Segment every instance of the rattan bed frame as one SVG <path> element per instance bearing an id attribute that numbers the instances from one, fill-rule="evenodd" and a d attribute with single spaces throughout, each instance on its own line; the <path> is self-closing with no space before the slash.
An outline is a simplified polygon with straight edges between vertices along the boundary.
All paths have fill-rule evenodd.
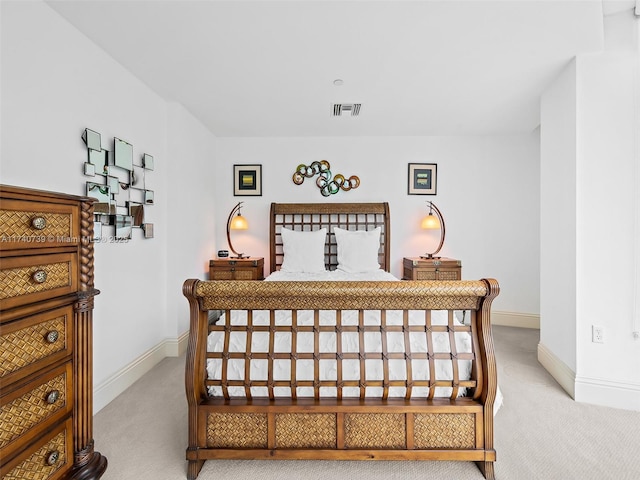
<path id="1" fill-rule="evenodd" d="M 202 281 L 191 279 L 184 282 L 183 293 L 189 299 L 191 319 L 185 375 L 189 427 L 187 479 L 196 479 L 206 459 L 320 459 L 343 460 L 446 460 L 475 461 L 486 478 L 494 479 L 493 408 L 497 385 L 494 351 L 490 323 L 490 305 L 499 292 L 498 282 L 489 278 L 478 281 L 313 282 Z M 381 227 L 381 267 L 389 270 L 389 210 L 387 204 L 271 204 L 271 271 L 278 269 L 282 259 L 279 229 L 283 226 L 300 230 L 337 226 L 354 229 Z M 316 347 L 313 353 L 273 351 L 274 331 L 291 335 L 293 346 L 298 332 L 313 332 Z M 424 332 L 429 352 L 393 352 L 387 350 L 386 332 L 403 332 L 407 346 L 410 332 Z M 313 310 L 315 326 L 276 325 L 274 319 L 276 310 L 291 310 L 294 320 L 299 310 Z M 215 324 L 209 312 L 223 310 L 229 319 L 232 310 L 246 310 L 248 320 L 246 325 Z M 432 380 L 414 380 L 411 371 L 411 358 L 428 359 Z M 367 359 L 382 360 L 384 367 L 384 381 L 371 381 L 363 374 Z M 341 352 L 340 334 L 344 331 L 359 332 L 360 352 Z M 362 380 L 343 380 L 341 362 L 346 359 L 359 360 Z M 268 379 L 249 380 L 249 365 L 254 358 L 269 362 Z M 245 360 L 245 380 L 227 379 L 226 366 L 229 359 Z M 388 363 L 390 359 L 406 361 L 407 380 L 389 380 Z M 272 373 L 273 360 L 291 361 L 291 380 L 274 380 Z M 456 353 L 454 335 L 462 330 L 472 336 L 473 353 Z M 221 352 L 207 352 L 207 334 L 216 330 L 225 334 L 225 349 Z M 251 338 L 254 332 L 269 332 L 269 352 L 251 352 Z M 323 331 L 336 334 L 336 352 L 328 353 L 318 351 L 318 337 Z M 449 334 L 452 353 L 434 352 L 432 335 L 435 331 Z M 324 359 L 337 362 L 337 379 L 330 381 L 320 379 L 318 364 Z M 247 338 L 247 352 L 229 352 L 229 332 L 242 332 Z M 296 362 L 300 360 L 314 361 L 314 379 L 302 380 L 296 378 Z M 437 379 L 433 365 L 440 358 L 453 364 L 453 380 Z M 382 352 L 365 351 L 364 333 L 373 331 L 381 334 Z M 208 358 L 219 358 L 223 365 L 221 378 L 207 379 L 206 364 Z M 472 360 L 472 376 L 470 380 L 459 379 L 457 362 L 462 360 Z M 334 238 L 329 234 L 325 251 L 327 267 L 332 268 L 336 262 Z M 340 325 L 341 311 L 359 311 L 359 325 Z M 387 310 L 403 310 L 403 325 L 386 325 Z M 270 311 L 270 325 L 252 325 L 254 310 Z M 364 310 L 381 310 L 381 325 L 364 324 Z M 448 310 L 448 325 L 431 324 L 431 310 Z M 470 310 L 470 326 L 461 326 L 453 320 L 455 310 Z M 336 310 L 335 326 L 319 323 L 319 311 Z M 409 325 L 408 310 L 424 311 L 425 325 Z M 406 398 L 393 398 L 388 395 L 390 387 L 406 387 Z M 435 387 L 452 388 L 451 398 L 434 398 Z M 344 387 L 359 387 L 360 397 L 350 398 L 341 396 Z M 423 399 L 410 396 L 413 387 L 428 387 L 428 394 Z M 384 393 L 378 398 L 365 397 L 365 389 L 377 386 Z M 228 395 L 230 386 L 243 387 L 247 396 L 235 397 Z M 291 395 L 286 398 L 274 396 L 274 387 L 290 388 Z M 314 397 L 297 396 L 298 387 L 313 387 Z M 264 387 L 269 394 L 263 397 L 251 396 L 251 387 Z M 222 397 L 208 396 L 209 386 L 222 387 Z M 338 393 L 330 398 L 319 395 L 323 387 L 331 387 Z M 457 397 L 458 388 L 467 388 L 466 397 Z"/>

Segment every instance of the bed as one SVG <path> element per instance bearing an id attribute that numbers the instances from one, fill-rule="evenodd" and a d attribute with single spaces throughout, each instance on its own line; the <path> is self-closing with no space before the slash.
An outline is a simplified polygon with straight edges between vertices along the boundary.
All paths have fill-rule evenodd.
<path id="1" fill-rule="evenodd" d="M 185 381 L 188 409 L 187 478 L 194 480 L 208 459 L 442 460 L 474 461 L 487 479 L 494 479 L 493 417 L 497 386 L 495 358 L 490 322 L 490 305 L 500 290 L 494 279 L 471 281 L 400 281 L 389 274 L 390 220 L 388 203 L 272 204 L 270 215 L 270 274 L 265 281 L 184 281 L 183 292 L 190 304 L 190 329 L 186 360 Z M 464 310 L 466 323 L 458 320 Z"/>

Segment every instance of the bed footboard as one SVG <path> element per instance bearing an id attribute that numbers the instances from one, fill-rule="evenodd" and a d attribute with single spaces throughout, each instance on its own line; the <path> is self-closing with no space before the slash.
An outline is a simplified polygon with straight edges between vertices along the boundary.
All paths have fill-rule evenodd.
<path id="1" fill-rule="evenodd" d="M 189 409 L 188 479 L 195 479 L 206 459 L 241 459 L 459 460 L 476 462 L 486 478 L 494 478 L 493 407 L 497 387 L 496 368 L 490 321 L 490 306 L 500 289 L 494 279 L 475 281 L 445 282 L 212 282 L 187 279 L 182 289 L 190 304 L 191 321 L 186 362 L 185 386 Z M 222 349 L 208 352 L 209 335 L 218 335 Z M 256 361 L 267 364 L 265 376 L 251 377 Z M 288 377 L 273 374 L 276 362 L 286 362 Z M 347 362 L 355 362 L 360 373 L 354 378 L 347 375 Z M 437 345 L 436 336 L 446 339 L 450 350 L 444 353 Z M 313 348 L 301 351 L 297 348 L 306 334 Z M 289 352 L 278 347 L 277 338 L 289 338 Z M 456 322 L 456 313 L 466 310 L 468 324 Z M 372 362 L 381 365 L 379 378 L 370 376 Z M 411 349 L 415 338 L 424 339 L 425 349 Z M 390 373 L 393 361 L 402 365 L 402 375 Z M 437 371 L 439 362 L 451 367 L 443 378 Z M 233 348 L 234 335 L 239 335 L 245 348 Z M 461 348 L 459 337 L 468 335 L 470 348 Z M 355 340 L 356 350 L 341 341 L 349 335 Z M 255 346 L 259 335 L 267 339 L 267 348 Z M 320 341 L 323 337 L 332 339 L 330 352 Z M 311 366 L 310 373 L 300 373 L 303 362 Z M 209 311 L 221 311 L 221 318 L 210 316 Z M 369 341 L 373 337 L 381 339 L 373 348 Z M 240 321 L 233 322 L 235 312 L 242 312 Z M 279 319 L 281 312 L 290 312 L 286 320 Z M 329 375 L 323 366 L 330 363 Z M 393 345 L 403 344 L 402 352 Z M 303 322 L 303 313 L 311 320 Z"/>

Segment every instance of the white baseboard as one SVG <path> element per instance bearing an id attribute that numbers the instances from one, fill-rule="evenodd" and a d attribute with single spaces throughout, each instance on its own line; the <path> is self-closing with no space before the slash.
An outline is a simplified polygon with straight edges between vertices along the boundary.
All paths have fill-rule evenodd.
<path id="1" fill-rule="evenodd" d="M 513 312 L 497 311 L 491 311 L 491 321 L 492 325 L 509 326 L 514 327 L 538 329 L 540 328 L 540 316 L 537 314 L 529 314 Z"/>
<path id="2" fill-rule="evenodd" d="M 99 385 L 94 386 L 93 399 L 93 414 L 98 412 L 114 399 L 166 357 L 173 357 L 178 356 L 186 351 L 188 336 L 188 331 L 174 339 L 167 339 L 146 352 L 129 364 L 108 378 Z"/>
<path id="3" fill-rule="evenodd" d="M 640 384 L 612 381 L 606 379 L 576 376 L 575 394 L 575 400 L 581 402 L 621 409 L 640 411 Z"/>
<path id="4" fill-rule="evenodd" d="M 547 370 L 560 385 L 571 397 L 575 399 L 576 377 L 575 372 L 570 368 L 551 351 L 541 343 L 539 343 L 537 352 L 538 354 L 538 360 L 543 367 Z"/>
<path id="5" fill-rule="evenodd" d="M 166 356 L 172 357 L 176 357 L 182 355 L 186 350 L 187 345 L 188 341 L 188 336 L 189 332 L 187 331 L 175 339 L 169 339 L 165 341 L 166 347 Z"/>
<path id="6" fill-rule="evenodd" d="M 607 379 L 578 376 L 563 362 L 541 343 L 538 346 L 538 360 L 568 394 L 577 401 L 596 405 L 629 410 L 640 411 L 640 384 L 612 381 Z"/>

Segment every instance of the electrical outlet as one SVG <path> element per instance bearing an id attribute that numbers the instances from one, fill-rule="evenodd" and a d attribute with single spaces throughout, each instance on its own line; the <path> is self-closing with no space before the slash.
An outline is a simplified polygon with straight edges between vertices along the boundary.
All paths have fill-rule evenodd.
<path id="1" fill-rule="evenodd" d="M 600 326 L 592 325 L 592 342 L 597 343 L 604 343 L 604 327 Z"/>

